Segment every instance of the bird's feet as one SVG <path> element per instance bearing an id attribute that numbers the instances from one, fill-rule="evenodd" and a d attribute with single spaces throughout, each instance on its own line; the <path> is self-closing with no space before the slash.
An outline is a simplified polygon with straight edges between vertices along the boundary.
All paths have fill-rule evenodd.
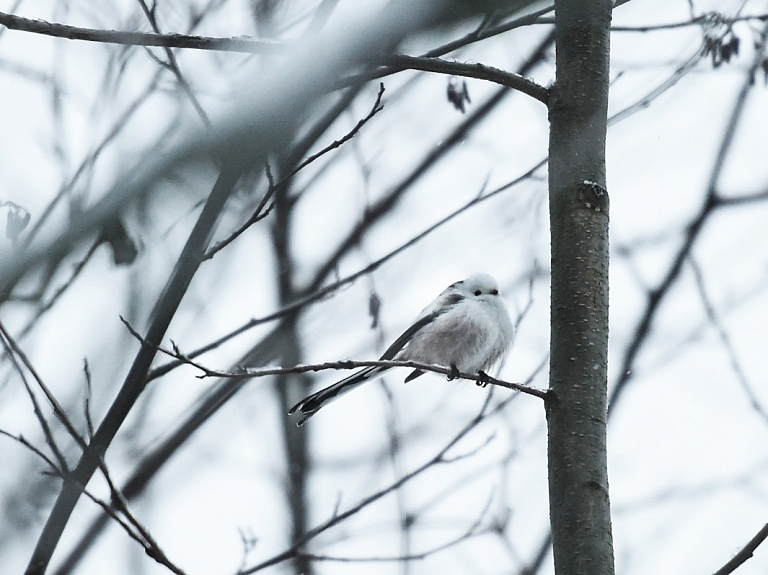
<path id="1" fill-rule="evenodd" d="M 450 381 L 461 378 L 460 377 L 460 372 L 458 368 L 455 364 L 451 364 L 450 366 L 451 372 L 447 376 L 448 381 Z"/>
<path id="2" fill-rule="evenodd" d="M 479 378 L 476 382 L 476 385 L 481 387 L 483 388 L 487 386 L 490 382 L 490 377 L 487 373 L 482 370 L 479 370 L 478 373 Z"/>

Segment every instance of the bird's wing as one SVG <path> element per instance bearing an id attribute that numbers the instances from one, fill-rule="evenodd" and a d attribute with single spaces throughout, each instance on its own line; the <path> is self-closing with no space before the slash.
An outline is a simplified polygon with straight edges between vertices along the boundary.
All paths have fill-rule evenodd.
<path id="1" fill-rule="evenodd" d="M 389 360 L 394 359 L 397 355 L 412 339 L 418 332 L 444 314 L 464 299 L 463 295 L 457 294 L 443 294 L 429 307 L 428 307 L 419 319 L 407 329 L 389 346 L 380 359 L 383 360 Z M 404 382 L 407 383 L 424 374 L 423 370 L 415 369 L 405 378 Z"/>
<path id="2" fill-rule="evenodd" d="M 393 360 L 399 351 L 400 352 L 416 333 L 435 320 L 439 316 L 446 312 L 443 308 L 442 310 L 435 311 L 421 317 L 402 333 L 387 349 L 380 358 L 380 360 Z"/>

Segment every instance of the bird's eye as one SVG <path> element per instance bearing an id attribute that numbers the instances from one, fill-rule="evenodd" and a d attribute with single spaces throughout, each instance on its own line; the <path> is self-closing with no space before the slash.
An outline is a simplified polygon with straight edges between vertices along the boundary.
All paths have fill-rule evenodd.
<path id="1" fill-rule="evenodd" d="M 480 296 L 482 293 L 482 291 L 478 289 L 474 291 L 474 295 L 476 296 Z"/>
<path id="2" fill-rule="evenodd" d="M 498 295 L 499 293 L 498 289 L 492 289 L 490 292 L 491 295 Z"/>

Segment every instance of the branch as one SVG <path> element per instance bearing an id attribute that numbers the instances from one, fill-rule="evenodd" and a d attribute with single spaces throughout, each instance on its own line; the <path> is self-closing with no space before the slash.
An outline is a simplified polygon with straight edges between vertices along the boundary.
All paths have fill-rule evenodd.
<path id="1" fill-rule="evenodd" d="M 87 489 L 82 488 L 83 494 L 102 509 L 104 513 L 120 525 L 129 537 L 141 545 L 147 555 L 177 575 L 185 575 L 183 571 L 170 561 L 146 528 L 136 519 L 127 506 L 127 502 L 112 480 L 102 459 L 100 463 L 100 468 L 108 484 L 112 499 L 115 503 L 114 507 L 92 494 Z M 65 480 L 70 479 L 69 471 L 60 467 L 22 436 L 17 436 L 4 430 L 0 429 L 0 436 L 4 436 L 22 445 L 45 462 L 51 469 L 54 475 Z M 124 520 L 119 513 L 125 515 Z"/>
<path id="2" fill-rule="evenodd" d="M 193 91 L 189 83 L 183 75 L 172 50 L 167 46 L 163 48 L 166 54 L 167 62 L 160 61 L 160 64 L 171 71 L 177 80 L 198 114 L 201 118 L 206 128 L 210 129 L 213 127 L 208 115 L 203 108 Z M 149 8 L 144 0 L 138 0 L 139 3 L 153 30 L 157 34 L 161 34 L 160 29 L 155 16 L 155 10 Z"/>
<path id="3" fill-rule="evenodd" d="M 103 43 L 165 48 L 172 70 L 179 80 L 186 93 L 191 96 L 188 84 L 184 81 L 169 48 L 179 48 L 248 53 L 260 52 L 285 46 L 286 44 L 241 38 L 219 38 L 182 34 L 168 34 L 104 30 L 78 27 L 25 18 L 0 12 L 0 23 L 10 29 L 31 32 L 49 36 Z M 548 90 L 532 81 L 512 73 L 488 66 L 445 61 L 435 58 L 432 50 L 427 57 L 397 55 L 390 59 L 390 65 L 396 69 L 383 68 L 387 75 L 405 68 L 488 80 L 524 93 L 546 104 L 548 96 Z M 504 32 L 516 27 L 535 22 L 539 14 L 551 11 L 549 7 L 533 15 L 529 15 L 502 26 L 475 33 L 458 41 L 457 47 Z M 206 122 L 207 117 L 194 99 L 193 104 Z M 156 29 L 156 23 L 151 21 L 152 26 Z M 444 51 L 445 46 L 437 51 Z"/>
<path id="4" fill-rule="evenodd" d="M 441 46 L 431 50 L 424 54 L 425 57 L 435 57 L 440 56 L 466 46 L 475 42 L 489 38 L 523 26 L 537 23 L 542 15 L 554 11 L 554 5 L 550 5 L 526 15 L 514 19 L 508 22 L 492 27 L 485 27 L 483 26 L 459 39 L 449 42 Z"/>
<path id="5" fill-rule="evenodd" d="M 396 54 L 388 59 L 389 64 L 396 67 L 467 77 L 485 80 L 513 89 L 530 96 L 546 105 L 549 98 L 549 90 L 542 86 L 520 75 L 478 63 L 470 63 L 453 62 L 432 57 L 418 57 Z"/>
<path id="6" fill-rule="evenodd" d="M 277 183 L 272 182 L 270 177 L 270 183 L 267 191 L 262 198 L 252 216 L 239 228 L 228 237 L 212 246 L 205 254 L 204 260 L 210 259 L 219 251 L 231 243 L 251 226 L 269 215 L 274 205 L 266 203 L 274 196 L 276 191 L 298 172 L 327 153 L 338 148 L 353 138 L 368 121 L 379 112 L 383 110 L 381 103 L 385 88 L 383 83 L 380 83 L 379 91 L 373 106 L 367 115 L 363 118 L 346 134 L 341 138 L 333 142 L 315 154 L 307 158 L 292 170 Z"/>
<path id="7" fill-rule="evenodd" d="M 185 575 L 184 571 L 170 561 L 146 527 L 142 525 L 129 509 L 127 500 L 114 483 L 103 459 L 101 459 L 99 467 L 109 487 L 112 500 L 112 506 L 91 496 L 86 491 L 87 495 L 124 528 L 128 535 L 140 544 L 148 556 L 177 575 Z M 122 520 L 117 512 L 122 513 L 126 520 Z"/>
<path id="8" fill-rule="evenodd" d="M 768 536 L 768 522 L 736 555 L 713 575 L 728 575 L 734 571 L 747 560 L 752 557 L 754 552 L 758 546 L 762 544 Z"/>
<path id="9" fill-rule="evenodd" d="M 141 46 L 151 46 L 171 48 L 181 48 L 249 53 L 260 52 L 285 46 L 284 44 L 243 38 L 218 38 L 197 36 L 182 34 L 163 34 L 92 29 L 53 23 L 38 19 L 30 19 L 0 12 L 0 24 L 9 29 L 30 32 L 48 36 L 102 43 Z"/>
<path id="10" fill-rule="evenodd" d="M 85 441 L 74 426 L 56 398 L 44 382 L 26 355 L 1 322 L 0 325 L 0 339 L 20 377 L 33 404 L 34 410 L 50 448 L 59 461 L 59 466 L 67 474 L 69 469 L 63 454 L 56 443 L 51 430 L 45 418 L 34 394 L 17 360 L 17 356 L 24 366 L 30 373 L 45 396 L 55 415 L 65 428 L 71 437 L 84 451 L 87 447 Z"/>
<path id="11" fill-rule="evenodd" d="M 6 13 L 0 12 L 0 24 L 11 30 L 24 31 L 54 37 L 94 42 L 136 46 L 177 48 L 244 53 L 263 53 L 289 47 L 287 43 L 253 39 L 245 37 L 227 38 L 209 37 L 185 34 L 165 34 L 95 29 L 52 23 L 39 19 L 29 19 Z M 551 5 L 537 11 L 497 26 L 479 29 L 451 42 L 427 52 L 424 56 L 430 58 L 454 51 L 469 44 L 492 37 L 519 27 L 539 22 L 541 16 L 555 9 Z"/>
<path id="12" fill-rule="evenodd" d="M 4 436 L 22 445 L 40 458 L 53 470 L 53 474 L 59 477 L 63 477 L 66 471 L 58 465 L 44 453 L 23 436 L 21 435 L 15 435 L 0 428 L 0 436 Z"/>
<path id="13" fill-rule="evenodd" d="M 738 358 L 736 350 L 726 329 L 721 320 L 707 291 L 704 278 L 700 267 L 693 256 L 689 255 L 689 259 L 694 275 L 695 283 L 708 319 L 718 336 L 731 365 L 731 367 L 751 406 L 762 419 L 764 423 L 768 423 L 768 414 L 761 404 Z"/>
<path id="14" fill-rule="evenodd" d="M 352 557 L 342 557 L 298 552 L 297 555 L 311 560 L 318 561 L 353 563 L 392 562 L 401 562 L 417 560 L 422 560 L 430 556 L 455 546 L 465 540 L 484 533 L 479 530 L 480 522 L 476 521 L 468 530 L 457 537 L 449 541 L 423 552 L 391 557 L 381 556 L 362 557 L 358 558 Z"/>
<path id="15" fill-rule="evenodd" d="M 87 485 L 100 463 L 101 459 L 144 389 L 147 373 L 156 354 L 154 347 L 143 345 L 136 355 L 121 388 L 72 474 L 71 481 L 64 482 L 36 545 L 26 571 L 27 575 L 42 575 L 45 571 L 67 523 L 82 492 L 81 486 Z M 240 166 L 225 165 L 222 170 L 204 207 L 186 243 L 162 294 L 157 301 L 146 337 L 147 342 L 160 342 L 173 318 L 190 283 L 201 262 L 201 256 L 209 241 L 224 205 L 241 173 Z"/>
<path id="16" fill-rule="evenodd" d="M 206 373 L 205 377 L 212 375 L 219 377 L 262 377 L 268 375 L 315 372 L 332 369 L 336 370 L 343 369 L 356 369 L 366 367 L 403 367 L 421 370 L 449 376 L 453 379 L 465 379 L 475 381 L 481 386 L 491 384 L 517 391 L 543 399 L 548 399 L 548 391 L 516 383 L 504 381 L 485 374 L 473 374 L 459 371 L 457 377 L 455 370 L 443 366 L 412 361 L 390 360 L 344 360 L 333 362 L 327 362 L 319 364 L 301 365 L 285 368 L 270 368 L 248 369 L 241 375 L 224 372 L 216 372 Z"/>
<path id="17" fill-rule="evenodd" d="M 709 25 L 731 25 L 738 22 L 755 20 L 762 21 L 768 20 L 768 14 L 763 14 L 747 15 L 732 17 L 728 17 L 716 12 L 711 12 L 686 21 L 663 24 L 639 26 L 612 26 L 610 31 L 623 32 L 645 32 L 663 30 L 675 29 L 692 26 Z"/>
<path id="18" fill-rule="evenodd" d="M 419 467 L 394 482 L 385 488 L 363 499 L 343 513 L 335 514 L 329 519 L 307 532 L 305 536 L 286 550 L 248 569 L 239 571 L 237 575 L 249 575 L 271 566 L 279 564 L 297 555 L 304 546 L 318 535 L 337 525 L 388 494 L 396 490 L 431 467 L 445 462 L 445 454 L 482 421 L 489 415 L 498 412 L 506 406 L 506 402 L 502 402 L 489 412 L 486 412 L 491 398 L 490 393 L 478 414 L 471 420 L 434 456 Z"/>
<path id="19" fill-rule="evenodd" d="M 755 73 L 763 61 L 766 42 L 768 35 L 768 23 L 761 32 L 754 58 L 735 102 L 710 175 L 704 200 L 699 212 L 688 225 L 684 239 L 665 276 L 656 288 L 649 291 L 647 305 L 642 317 L 636 327 L 634 335 L 624 354 L 617 381 L 609 397 L 608 413 L 609 418 L 632 377 L 635 361 L 651 330 L 651 326 L 662 302 L 679 276 L 683 265 L 704 226 L 719 207 L 728 204 L 717 195 L 717 185 L 732 145 L 737 126 L 745 107 L 748 94 L 754 86 Z"/>
<path id="20" fill-rule="evenodd" d="M 252 368 L 243 368 L 234 372 L 223 371 L 211 369 L 195 361 L 184 354 L 173 343 L 173 350 L 168 350 L 156 345 L 157 350 L 183 363 L 194 367 L 202 372 L 199 378 L 213 377 L 231 379 L 245 379 L 275 375 L 295 374 L 331 370 L 345 370 L 369 367 L 403 367 L 447 375 L 451 379 L 465 379 L 474 381 L 484 388 L 488 383 L 537 397 L 546 400 L 549 396 L 548 391 L 526 385 L 500 380 L 482 372 L 473 374 L 458 371 L 449 367 L 406 360 L 344 360 L 314 364 L 301 364 L 290 367 Z M 133 336 L 139 340 L 143 346 L 150 346 L 147 341 L 121 317 L 121 319 Z"/>

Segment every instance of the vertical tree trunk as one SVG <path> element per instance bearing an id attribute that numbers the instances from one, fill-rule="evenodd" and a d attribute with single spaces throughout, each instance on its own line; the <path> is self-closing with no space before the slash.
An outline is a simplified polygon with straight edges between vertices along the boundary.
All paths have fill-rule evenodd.
<path id="1" fill-rule="evenodd" d="M 605 156 L 609 71 L 609 32 L 612 4 L 610 0 L 556 0 L 556 81 L 550 99 L 550 212 L 552 255 L 550 384 L 553 394 L 547 403 L 550 507 L 555 571 L 558 575 L 613 575 L 614 568 L 606 453 L 607 345 L 608 341 L 608 196 L 605 187 Z"/>

